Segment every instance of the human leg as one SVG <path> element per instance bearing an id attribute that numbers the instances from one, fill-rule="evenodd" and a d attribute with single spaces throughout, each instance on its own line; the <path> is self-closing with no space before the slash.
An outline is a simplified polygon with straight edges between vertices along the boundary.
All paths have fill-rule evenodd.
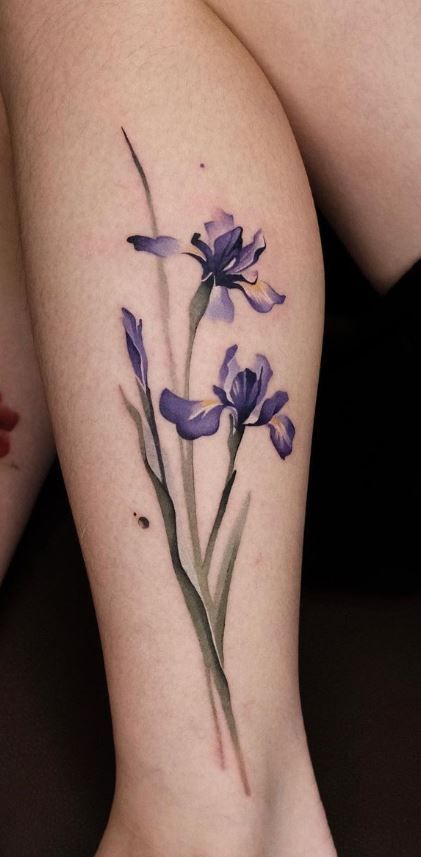
<path id="1" fill-rule="evenodd" d="M 419 232 L 421 189 L 420 99 L 421 73 L 419 58 L 421 46 L 420 9 L 416 0 L 373 3 L 341 3 L 304 0 L 279 3 L 275 0 L 256 5 L 252 0 L 211 0 L 211 4 L 261 64 L 282 100 L 303 156 L 317 202 L 366 275 L 380 291 L 386 291 L 420 256 Z"/>
<path id="2" fill-rule="evenodd" d="M 99 854 L 248 855 L 330 855 L 334 853 L 312 774 L 301 717 L 297 676 L 297 629 L 300 557 L 311 430 L 323 315 L 323 275 L 315 216 L 304 172 L 290 129 L 274 92 L 244 49 L 201 3 L 169 2 L 124 4 L 92 3 L 82 9 L 67 2 L 24 4 L 15 0 L 2 12 L 3 76 L 12 123 L 27 274 L 44 378 L 64 474 L 88 568 L 102 636 L 110 692 L 117 757 L 117 786 L 112 819 Z M 268 249 L 259 233 L 249 259 L 229 257 L 226 272 L 221 261 L 204 299 L 225 296 L 224 313 L 236 312 L 232 321 L 201 318 L 193 350 L 191 380 L 183 384 L 192 301 L 205 266 L 175 251 L 182 249 L 209 261 L 198 243 L 183 248 L 170 241 L 153 244 L 132 236 L 153 236 L 157 229 L 139 169 L 119 128 L 122 123 L 146 171 L 159 232 L 186 244 L 219 207 L 233 213 L 248 235 L 262 226 Z M 227 350 L 235 343 L 241 367 L 254 367 L 256 354 L 265 354 L 274 373 L 260 427 L 228 384 Z M 251 500 L 231 583 L 223 651 L 213 619 L 218 582 L 211 575 L 224 564 L 224 544 L 250 492 Z M 227 437 L 239 439 L 241 445 L 209 576 L 210 602 L 203 569 L 227 465 Z M 165 388 L 201 402 L 204 422 L 220 408 L 221 430 L 179 443 L 175 422 L 185 437 L 199 429 L 192 410 L 183 421 L 159 393 Z M 143 467 L 132 403 L 140 412 L 144 431 L 150 425 L 152 402 L 164 453 L 161 461 L 152 429 Z M 148 381 L 140 334 L 126 314 L 130 363 L 120 318 L 122 305 L 143 321 L 144 346 L 148 354 Z M 250 383 L 266 386 L 268 367 L 261 359 L 253 380 L 252 369 L 237 382 L 249 403 Z M 191 485 L 193 443 L 199 532 L 195 531 Z M 172 501 L 178 513 L 177 546 L 172 542 Z M 156 274 L 155 252 L 173 255 Z M 262 279 L 253 288 L 252 280 L 255 265 Z M 19 77 L 12 75 L 19 55 Z"/>

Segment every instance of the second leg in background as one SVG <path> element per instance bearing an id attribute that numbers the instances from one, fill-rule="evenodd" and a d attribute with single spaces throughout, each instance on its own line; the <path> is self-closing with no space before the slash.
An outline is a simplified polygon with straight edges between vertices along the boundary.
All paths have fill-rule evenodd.
<path id="1" fill-rule="evenodd" d="M 2 98 L 0 94 L 0 582 L 6 571 L 53 455 L 53 444 L 49 419 L 35 354 L 25 290 L 13 179 L 12 160 L 8 127 Z"/>
<path id="2" fill-rule="evenodd" d="M 216 857 L 332 857 L 334 850 L 310 764 L 300 708 L 297 672 L 297 636 L 301 549 L 308 465 L 323 316 L 323 272 L 315 214 L 303 166 L 281 105 L 258 66 L 218 19 L 200 3 L 182 1 L 72 4 L 14 0 L 0 14 L 3 38 L 1 72 L 11 119 L 29 292 L 45 384 L 63 470 L 88 569 L 103 643 L 116 743 L 117 782 L 113 813 L 97 857 L 194 857 L 198 854 Z M 207 577 L 210 567 L 225 561 L 221 546 L 248 493 L 252 497 L 231 581 L 229 563 L 223 583 L 231 582 L 222 647 L 214 612 L 220 578 Z M 240 754 L 229 707 L 233 709 L 242 750 Z M 209 706 L 209 674 L 216 715 Z"/>
<path id="3" fill-rule="evenodd" d="M 419 59 L 421 48 L 421 21 L 419 0 L 384 0 L 378 3 L 338 2 L 334 0 L 287 0 L 281 3 L 273 0 L 258 5 L 252 0 L 211 0 L 210 4 L 232 28 L 262 66 L 283 102 L 303 156 L 317 202 L 364 273 L 377 289 L 386 292 L 420 257 L 421 146 L 420 119 L 421 65 Z"/>

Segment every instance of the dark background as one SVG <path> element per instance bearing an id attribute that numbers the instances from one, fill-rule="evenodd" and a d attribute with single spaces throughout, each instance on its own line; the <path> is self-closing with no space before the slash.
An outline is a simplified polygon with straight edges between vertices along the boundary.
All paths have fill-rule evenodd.
<path id="1" fill-rule="evenodd" d="M 421 852 L 421 681 L 421 594 L 418 552 L 420 493 L 419 427 L 415 415 L 419 386 L 418 338 L 420 266 L 383 300 L 375 295 L 325 223 L 321 221 L 327 280 L 327 320 L 314 438 L 305 544 L 301 631 L 301 682 L 304 713 L 315 770 L 340 857 L 417 857 Z M 107 694 L 99 639 L 86 575 L 58 465 L 53 467 L 0 594 L 0 856 L 8 857 L 92 857 L 106 823 L 113 791 L 114 759 Z"/>

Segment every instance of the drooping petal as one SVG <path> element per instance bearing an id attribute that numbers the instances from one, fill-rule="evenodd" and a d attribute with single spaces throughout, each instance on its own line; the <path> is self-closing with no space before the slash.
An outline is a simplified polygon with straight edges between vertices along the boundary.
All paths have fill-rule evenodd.
<path id="1" fill-rule="evenodd" d="M 230 268 L 230 274 L 240 273 L 256 263 L 258 259 L 267 246 L 263 235 L 262 230 L 258 230 L 255 234 L 251 243 L 243 247 L 239 253 L 236 261 L 233 267 Z"/>
<path id="2" fill-rule="evenodd" d="M 203 436 L 213 435 L 218 430 L 221 413 L 224 407 L 218 398 L 210 398 L 206 400 L 190 400 L 177 396 L 168 389 L 164 389 L 160 398 L 160 412 L 166 419 L 175 424 L 179 435 L 186 440 L 193 440 Z"/>
<path id="3" fill-rule="evenodd" d="M 287 393 L 283 391 L 277 391 L 269 398 L 265 400 L 261 408 L 259 416 L 257 420 L 253 424 L 257 426 L 268 424 L 274 416 L 278 414 L 289 398 Z"/>
<path id="4" fill-rule="evenodd" d="M 177 239 L 167 236 L 161 236 L 154 238 L 138 235 L 134 235 L 127 238 L 128 243 L 131 243 L 137 251 L 141 251 L 148 252 L 160 257 L 167 257 L 179 254 L 183 252 L 183 245 Z"/>
<path id="5" fill-rule="evenodd" d="M 224 389 L 226 393 L 230 390 L 234 378 L 240 371 L 240 367 L 235 356 L 239 346 L 235 344 L 228 348 L 225 354 L 224 360 L 220 368 L 219 375 L 219 380 L 220 386 Z"/>
<path id="6" fill-rule="evenodd" d="M 250 305 L 257 311 L 261 313 L 266 313 L 270 311 L 275 304 L 283 304 L 286 295 L 280 295 L 268 284 L 261 280 L 257 280 L 251 283 L 243 278 L 236 283 L 236 287 L 242 290 Z"/>
<path id="7" fill-rule="evenodd" d="M 211 291 L 211 293 L 206 313 L 206 317 L 213 320 L 223 320 L 227 322 L 232 322 L 234 317 L 234 306 L 226 287 L 215 286 Z"/>
<path id="8" fill-rule="evenodd" d="M 295 428 L 291 420 L 286 416 L 281 414 L 273 417 L 268 424 L 271 440 L 281 458 L 284 459 L 292 452 L 293 441 L 295 433 Z"/>
<path id="9" fill-rule="evenodd" d="M 228 398 L 226 394 L 224 389 L 216 385 L 213 385 L 213 391 L 220 401 L 226 408 L 231 407 L 231 403 Z"/>
<path id="10" fill-rule="evenodd" d="M 147 378 L 148 364 L 147 357 L 143 342 L 142 329 L 142 319 L 137 323 L 134 315 L 126 308 L 122 308 L 122 320 L 126 335 L 126 344 L 130 360 L 135 374 L 143 388 L 146 389 L 147 385 Z"/>
<path id="11" fill-rule="evenodd" d="M 213 248 L 215 240 L 221 235 L 228 232 L 234 228 L 234 220 L 233 215 L 226 213 L 222 209 L 218 209 L 214 215 L 214 220 L 208 222 L 204 224 L 211 247 Z"/>
<path id="12" fill-rule="evenodd" d="M 215 272 L 222 271 L 239 252 L 242 246 L 242 227 L 236 227 L 231 230 L 219 236 L 214 243 L 214 268 Z"/>

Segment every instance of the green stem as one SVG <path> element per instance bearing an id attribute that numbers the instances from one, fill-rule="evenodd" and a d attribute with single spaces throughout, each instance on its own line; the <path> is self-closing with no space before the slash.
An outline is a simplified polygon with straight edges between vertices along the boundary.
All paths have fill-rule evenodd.
<path id="1" fill-rule="evenodd" d="M 243 787 L 246 794 L 250 796 L 250 788 L 233 711 L 229 686 L 216 649 L 207 613 L 202 600 L 182 564 L 178 548 L 177 526 L 176 513 L 173 501 L 169 492 L 150 466 L 147 456 L 144 435 L 142 417 L 126 398 L 122 389 L 121 391 L 125 405 L 137 428 L 140 452 L 147 473 L 153 486 L 162 514 L 172 565 L 188 611 L 194 626 L 206 669 L 211 671 L 229 731 Z"/>
<path id="2" fill-rule="evenodd" d="M 201 568 L 202 563 L 200 541 L 198 527 L 195 481 L 194 464 L 193 441 L 185 441 L 182 460 L 182 476 L 188 519 L 193 551 L 193 559 L 196 572 Z"/>
<path id="3" fill-rule="evenodd" d="M 157 458 L 160 476 L 163 487 L 169 493 L 168 485 L 160 440 L 150 388 L 148 387 L 144 390 L 139 384 L 140 397 L 144 411 L 146 420 L 149 426 L 151 433 Z M 214 724 L 217 746 L 221 767 L 224 767 L 224 756 L 221 731 L 213 692 L 211 674 L 209 668 L 205 666 L 206 681 L 210 704 L 212 719 Z M 144 438 L 143 425 L 139 413 L 139 418 L 135 417 L 138 425 L 139 438 L 142 456 L 145 466 L 147 461 L 147 469 L 149 472 L 149 463 L 147 459 L 146 447 Z"/>
<path id="4" fill-rule="evenodd" d="M 159 434 L 155 416 L 155 412 L 149 387 L 144 391 L 142 387 L 139 385 L 140 396 L 145 413 L 146 419 L 150 428 L 153 441 L 157 457 L 161 480 L 165 488 L 168 490 L 165 468 Z"/>
<path id="5" fill-rule="evenodd" d="M 213 599 L 214 609 L 212 625 L 215 643 L 222 665 L 224 665 L 224 659 L 223 644 L 229 593 L 234 569 L 244 529 L 246 523 L 251 496 L 250 492 L 243 503 L 242 507 L 231 531 L 225 551 L 222 560 L 218 575 Z"/>
<path id="6" fill-rule="evenodd" d="M 168 489 L 162 453 L 151 396 L 149 389 L 145 395 L 145 409 L 156 451 L 161 479 L 154 473 L 147 458 L 142 420 L 139 413 L 128 401 L 122 392 L 126 406 L 137 426 L 140 450 L 145 467 L 154 488 L 162 513 L 173 566 L 188 610 L 193 621 L 207 671 L 212 673 L 230 733 L 245 793 L 249 796 L 250 790 L 231 703 L 229 687 L 216 650 L 206 609 L 199 594 L 190 579 L 181 562 L 178 549 L 177 527 L 175 508 Z M 181 440 L 180 443 L 183 483 L 196 568 L 199 576 L 202 563 L 198 530 L 194 475 L 193 446 L 189 445 L 184 456 Z M 196 331 L 208 304 L 211 288 L 210 284 L 201 283 L 191 303 L 189 336 L 185 372 L 185 394 L 188 398 L 191 361 Z M 163 260 L 158 258 L 157 262 L 159 282 L 159 299 L 165 339 L 169 359 L 171 382 L 174 389 L 178 387 L 175 361 L 171 341 L 169 322 L 169 287 Z M 123 127 L 121 128 L 133 161 L 142 182 L 150 215 L 153 238 L 160 234 L 150 186 L 140 161 Z M 212 710 L 218 735 L 220 734 L 215 706 L 211 695 Z"/>
<path id="7" fill-rule="evenodd" d="M 222 735 L 214 694 L 212 683 L 212 675 L 210 670 L 205 665 L 205 672 L 207 688 L 209 697 L 212 716 L 216 737 L 218 758 L 221 768 L 225 769 L 225 759 Z"/>
<path id="8" fill-rule="evenodd" d="M 213 275 L 210 275 L 206 280 L 202 280 L 190 303 L 189 312 L 189 333 L 185 364 L 184 379 L 184 397 L 189 399 L 190 379 L 191 363 L 195 339 L 198 327 L 208 306 L 210 296 L 212 287 Z"/>
<path id="9" fill-rule="evenodd" d="M 198 526 L 194 463 L 194 441 L 185 441 L 182 459 L 182 479 L 193 552 L 193 559 L 200 587 L 206 606 L 210 608 L 210 593 L 201 573 L 202 563 L 202 558 Z M 208 280 L 202 281 L 191 301 L 189 311 L 189 331 L 184 373 L 184 398 L 188 399 L 190 395 L 190 379 L 192 358 L 195 339 L 198 327 L 208 305 L 211 290 L 210 277 Z"/>
<path id="10" fill-rule="evenodd" d="M 207 581 L 214 551 L 220 527 L 224 517 L 233 485 L 236 477 L 235 464 L 236 456 L 244 433 L 244 429 L 235 429 L 232 424 L 228 443 L 229 453 L 229 462 L 225 485 L 223 490 L 218 508 L 210 534 L 205 552 L 202 568 L 203 574 Z"/>
<path id="11" fill-rule="evenodd" d="M 177 376 L 174 356 L 172 348 L 169 324 L 169 286 L 163 259 L 158 256 L 157 263 L 159 286 L 159 294 L 160 308 L 167 351 L 168 353 L 171 379 L 171 383 L 174 389 L 177 390 Z M 156 238 L 159 234 L 159 229 L 152 194 L 146 174 L 128 136 L 122 127 L 122 132 L 130 152 L 133 162 L 141 180 L 144 190 L 150 217 L 153 237 Z"/>

